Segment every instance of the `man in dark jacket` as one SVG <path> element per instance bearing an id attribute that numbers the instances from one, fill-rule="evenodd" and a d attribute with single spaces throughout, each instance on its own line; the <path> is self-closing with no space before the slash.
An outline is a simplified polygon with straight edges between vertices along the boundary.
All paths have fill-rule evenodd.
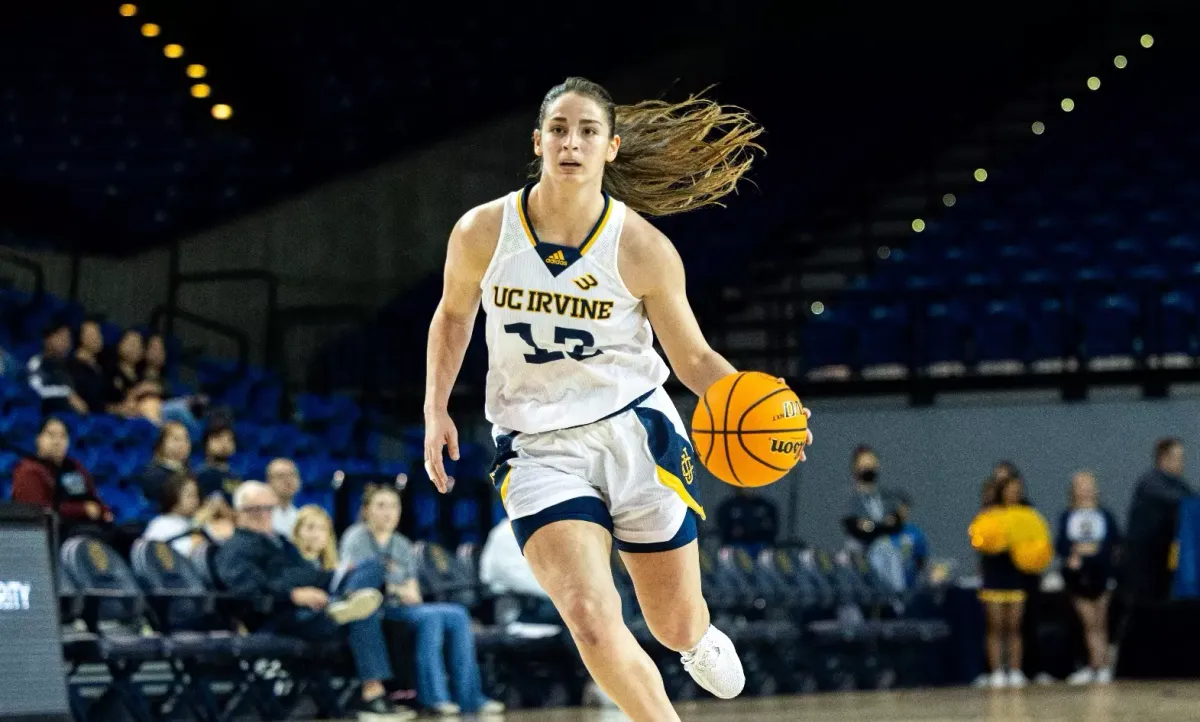
<path id="1" fill-rule="evenodd" d="M 1176 532 L 1180 502 L 1194 492 L 1184 480 L 1184 450 L 1182 442 L 1175 437 L 1158 440 L 1155 447 L 1155 468 L 1149 471 L 1138 480 L 1130 507 L 1123 564 L 1126 570 L 1125 582 L 1127 593 L 1133 601 L 1143 603 L 1161 602 L 1168 598 L 1171 580 L 1170 551 Z"/>
<path id="2" fill-rule="evenodd" d="M 27 362 L 26 373 L 29 385 L 42 400 L 42 413 L 46 415 L 63 414 L 73 412 L 84 414 L 89 413 L 89 407 L 75 391 L 67 364 L 67 358 L 71 348 L 71 330 L 65 320 L 56 316 L 46 326 L 43 332 L 43 346 L 42 353 L 34 356 Z"/>
<path id="3" fill-rule="evenodd" d="M 245 596 L 271 596 L 275 602 L 274 613 L 259 629 L 311 640 L 332 638 L 344 627 L 362 686 L 362 707 L 358 719 L 373 722 L 408 719 L 414 716 L 406 710 L 398 710 L 386 700 L 383 681 L 391 677 L 389 658 L 382 631 L 381 594 L 385 573 L 381 563 L 373 561 L 335 572 L 326 571 L 304 558 L 293 544 L 273 531 L 272 515 L 279 502 L 273 490 L 262 482 L 245 482 L 236 489 L 234 500 L 238 527 L 233 537 L 221 545 L 215 560 L 218 577 L 230 592 Z"/>

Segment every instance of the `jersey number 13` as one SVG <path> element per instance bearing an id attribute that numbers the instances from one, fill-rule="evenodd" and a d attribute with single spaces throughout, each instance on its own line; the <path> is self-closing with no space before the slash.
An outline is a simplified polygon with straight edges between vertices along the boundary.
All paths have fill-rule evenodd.
<path id="1" fill-rule="evenodd" d="M 504 331 L 519 336 L 534 352 L 523 354 L 527 363 L 541 364 L 563 359 L 567 357 L 580 361 L 600 355 L 601 351 L 593 348 L 595 341 L 594 336 L 589 332 L 579 329 L 555 327 L 554 344 L 569 347 L 564 351 L 552 351 L 539 347 L 533 337 L 531 323 L 511 323 L 504 326 Z"/>

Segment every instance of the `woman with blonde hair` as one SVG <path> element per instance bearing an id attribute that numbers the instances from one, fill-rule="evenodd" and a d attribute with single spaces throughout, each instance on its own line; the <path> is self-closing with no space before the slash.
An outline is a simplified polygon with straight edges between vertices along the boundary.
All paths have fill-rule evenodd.
<path id="1" fill-rule="evenodd" d="M 335 571 L 338 565 L 338 554 L 332 519 L 324 508 L 314 503 L 301 507 L 297 512 L 297 517 L 291 533 L 291 540 L 303 557 L 325 571 Z"/>
<path id="2" fill-rule="evenodd" d="M 623 622 L 620 597 L 609 573 L 613 545 L 631 574 L 648 628 L 657 640 L 680 655 L 681 664 L 699 685 L 721 699 L 736 697 L 744 689 L 745 675 L 732 640 L 714 626 L 702 593 L 696 524 L 706 513 L 689 488 L 661 483 L 666 476 L 690 479 L 691 435 L 663 386 L 672 371 L 697 397 L 738 369 L 709 346 L 690 306 L 683 263 L 673 243 L 648 220 L 718 204 L 734 190 L 762 148 L 756 142 L 763 130 L 744 110 L 695 96 L 676 103 L 654 100 L 619 106 L 603 86 L 572 76 L 545 93 L 530 138 L 535 161 L 532 181 L 522 189 L 471 209 L 460 218 L 449 237 L 442 295 L 430 325 L 426 370 L 424 466 L 440 493 L 453 487 L 443 458 L 459 459 L 459 435 L 448 409 L 480 307 L 485 310 L 488 357 L 485 410 L 498 449 L 492 476 L 525 557 L 566 623 L 593 678 L 634 722 L 678 722 L 658 668 Z M 658 340 L 667 361 L 654 348 Z"/>
<path id="3" fill-rule="evenodd" d="M 1115 517 L 1100 504 L 1096 478 L 1092 472 L 1084 470 L 1075 473 L 1072 478 L 1069 497 L 1069 507 L 1061 516 L 1058 529 L 1056 551 L 1061 561 L 1064 586 L 1071 597 L 1082 624 L 1090 663 L 1071 675 L 1067 681 L 1075 686 L 1095 683 L 1106 684 L 1112 681 L 1112 671 L 1109 663 L 1108 612 L 1116 551 L 1120 540 L 1120 532 Z"/>

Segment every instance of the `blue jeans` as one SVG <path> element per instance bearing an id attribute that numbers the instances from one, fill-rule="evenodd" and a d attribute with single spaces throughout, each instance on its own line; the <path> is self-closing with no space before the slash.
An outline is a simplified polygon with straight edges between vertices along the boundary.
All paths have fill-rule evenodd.
<path id="1" fill-rule="evenodd" d="M 384 607 L 386 618 L 411 624 L 415 630 L 417 697 L 421 705 L 428 707 L 451 701 L 448 677 L 452 677 L 454 689 L 454 701 L 465 712 L 476 712 L 486 700 L 483 694 L 470 619 L 465 608 L 459 604 L 441 603 L 410 605 L 391 603 Z M 444 648 L 448 648 L 449 675 L 448 676 Z"/>
<path id="2" fill-rule="evenodd" d="M 354 659 L 359 680 L 378 681 L 389 679 L 392 675 L 386 643 L 383 636 L 381 610 L 362 620 L 340 626 L 324 613 L 300 607 L 293 607 L 274 614 L 261 631 L 275 632 L 308 640 L 319 641 L 344 633 Z M 384 585 L 385 571 L 379 560 L 369 560 L 356 565 L 345 574 L 336 588 L 328 590 L 332 596 L 341 596 L 360 589 L 378 589 Z"/>

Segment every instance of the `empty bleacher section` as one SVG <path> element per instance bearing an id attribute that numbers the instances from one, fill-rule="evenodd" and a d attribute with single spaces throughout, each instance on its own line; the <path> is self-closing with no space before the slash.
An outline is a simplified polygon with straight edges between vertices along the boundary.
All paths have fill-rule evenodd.
<path id="1" fill-rule="evenodd" d="M 1086 75 L 1079 77 L 1072 112 L 1041 115 L 1047 129 L 1016 155 L 987 169 L 987 181 L 958 195 L 957 202 L 896 248 L 879 247 L 874 267 L 824 303 L 823 313 L 810 313 L 803 343 L 809 372 L 842 365 L 856 372 L 891 363 L 916 371 L 949 366 L 949 373 L 976 372 L 1010 372 L 1081 367 L 1095 370 L 1144 368 L 1148 365 L 1190 367 L 1196 351 L 1196 289 L 1192 266 L 1199 260 L 1194 204 L 1200 186 L 1189 168 L 1197 148 L 1195 105 L 1171 103 L 1165 90 L 1186 82 L 1182 52 L 1134 47 L 1120 71 L 1106 55 L 1107 70 L 1097 67 L 1098 91 L 1088 90 Z"/>

